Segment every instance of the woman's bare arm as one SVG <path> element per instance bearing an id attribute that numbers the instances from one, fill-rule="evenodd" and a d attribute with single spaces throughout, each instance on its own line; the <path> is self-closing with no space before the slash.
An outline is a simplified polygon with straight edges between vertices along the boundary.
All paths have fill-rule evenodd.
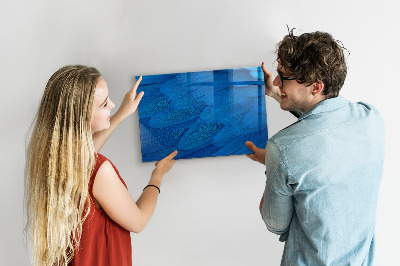
<path id="1" fill-rule="evenodd" d="M 110 218 L 124 228 L 129 231 L 137 233 L 141 232 L 145 227 L 153 214 L 158 198 L 159 192 L 157 188 L 151 186 L 145 189 L 137 201 L 137 202 L 134 201 L 127 189 L 120 180 L 112 165 L 108 160 L 100 166 L 95 179 L 93 187 L 93 194 L 96 200 L 101 206 Z M 163 177 L 172 167 L 175 161 L 174 158 L 178 152 L 175 151 L 156 164 L 156 168 L 153 170 L 151 178 L 148 184 L 160 187 Z"/>

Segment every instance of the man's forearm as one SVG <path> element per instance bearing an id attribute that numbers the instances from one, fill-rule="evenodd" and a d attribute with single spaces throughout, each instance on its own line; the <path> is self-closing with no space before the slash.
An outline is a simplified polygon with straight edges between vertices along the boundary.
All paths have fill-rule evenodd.
<path id="1" fill-rule="evenodd" d="M 279 103 L 281 103 L 282 100 L 280 94 L 276 93 L 272 93 L 268 94 L 265 94 L 270 97 L 271 97 L 277 101 Z M 300 117 L 302 113 L 298 111 L 290 111 L 290 113 L 291 113 L 297 118 L 299 118 Z"/>
<path id="2" fill-rule="evenodd" d="M 275 99 L 278 103 L 281 103 L 282 100 L 280 94 L 276 93 L 269 93 L 271 94 L 266 94 L 266 95 L 271 97 Z"/>

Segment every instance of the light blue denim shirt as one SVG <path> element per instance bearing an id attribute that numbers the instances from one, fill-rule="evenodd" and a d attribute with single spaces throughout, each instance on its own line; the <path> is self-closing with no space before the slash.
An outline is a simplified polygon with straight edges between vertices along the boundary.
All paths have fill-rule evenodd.
<path id="1" fill-rule="evenodd" d="M 382 175 L 384 152 L 384 125 L 381 116 L 373 106 L 365 103 L 352 103 L 339 96 L 321 102 L 299 117 L 298 121 L 274 135 L 267 143 L 265 164 L 267 178 L 261 215 L 269 230 L 281 236 L 279 241 L 285 241 L 285 245 L 281 265 L 373 265 L 374 257 L 374 228 L 379 187 Z"/>

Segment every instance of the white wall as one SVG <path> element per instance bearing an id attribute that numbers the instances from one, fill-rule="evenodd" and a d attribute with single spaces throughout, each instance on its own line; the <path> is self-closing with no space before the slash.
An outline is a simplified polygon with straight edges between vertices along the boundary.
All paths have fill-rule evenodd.
<path id="1" fill-rule="evenodd" d="M 392 0 L 372 1 L 292 1 L 251 0 L 243 1 L 221 0 L 183 1 L 128 1 L 117 0 L 109 1 L 47 1 L 43 0 L 29 1 L 16 0 L 0 2 L 0 60 L 2 121 L 1 125 L 0 234 L 0 260 L 2 265 L 29 265 L 29 255 L 23 241 L 23 178 L 25 138 L 46 82 L 52 73 L 63 65 L 75 63 L 94 65 L 102 72 L 108 84 L 112 100 L 119 104 L 127 90 L 131 88 L 134 75 L 207 70 L 261 65 L 262 60 L 273 69 L 275 44 L 287 33 L 286 25 L 300 29 L 299 33 L 318 30 L 330 32 L 350 50 L 348 77 L 341 94 L 353 101 L 367 101 L 379 108 L 385 120 L 387 129 L 386 137 L 387 147 L 384 173 L 380 194 L 376 230 L 380 265 L 393 265 L 398 256 L 398 222 L 400 206 L 397 192 L 399 185 L 399 130 L 396 104 L 399 97 L 399 38 L 400 22 L 397 2 Z M 278 241 L 278 237 L 267 231 L 258 212 L 258 204 L 264 188 L 264 168 L 243 156 L 179 160 L 171 172 L 165 177 L 157 209 L 147 228 L 139 235 L 132 234 L 134 265 L 145 266 L 160 265 L 279 265 L 283 244 Z M 118 167 L 132 194 L 136 199 L 147 182 L 153 167 L 153 163 L 141 163 L 138 117 L 135 113 L 131 118 L 124 122 L 102 150 Z M 291 115 L 281 111 L 276 103 L 267 99 L 270 135 L 294 121 Z"/>

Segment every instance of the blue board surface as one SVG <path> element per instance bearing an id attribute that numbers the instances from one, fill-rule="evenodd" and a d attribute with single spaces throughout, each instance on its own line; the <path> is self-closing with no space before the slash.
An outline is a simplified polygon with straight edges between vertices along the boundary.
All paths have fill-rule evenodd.
<path id="1" fill-rule="evenodd" d="M 180 151 L 175 159 L 181 159 L 232 155 L 247 154 L 252 152 L 245 146 L 245 141 L 250 140 L 258 146 L 264 148 L 268 139 L 267 117 L 266 112 L 263 73 L 261 67 L 250 67 L 207 71 L 152 75 L 143 76 L 137 92 L 144 91 L 144 95 L 138 107 L 142 157 L 143 162 L 160 160 L 175 150 Z"/>

